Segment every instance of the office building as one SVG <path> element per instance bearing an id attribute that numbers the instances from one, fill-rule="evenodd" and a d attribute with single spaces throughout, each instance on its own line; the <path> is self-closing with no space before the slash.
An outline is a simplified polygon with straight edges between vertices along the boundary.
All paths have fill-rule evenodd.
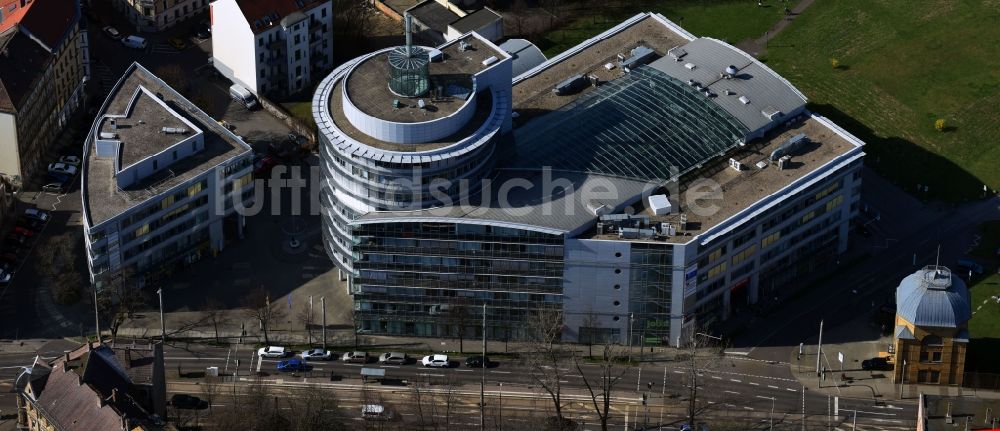
<path id="1" fill-rule="evenodd" d="M 247 144 L 142 66 L 134 62 L 117 83 L 101 107 L 87 136 L 83 159 L 81 192 L 85 238 L 91 280 L 99 289 L 113 277 L 124 276 L 140 284 L 146 279 L 168 275 L 176 268 L 223 250 L 227 242 L 242 236 L 245 218 L 237 209 L 251 206 L 254 199 L 252 172 L 252 150 Z"/>
<path id="2" fill-rule="evenodd" d="M 51 150 L 57 136 L 73 115 L 85 103 L 85 85 L 89 75 L 88 32 L 80 27 L 80 9 L 78 1 L 49 0 L 34 0 L 30 2 L 17 1 L 6 4 L 0 16 L 0 174 L 20 183 L 59 156 Z"/>
<path id="3" fill-rule="evenodd" d="M 333 42 L 332 37 L 333 13 L 331 0 L 217 0 L 211 4 L 213 64 L 221 74 L 257 95 L 281 97 L 310 88 L 313 81 L 333 67 Z"/>
<path id="4" fill-rule="evenodd" d="M 646 344 L 684 344 L 695 328 L 707 330 L 751 305 L 786 295 L 803 276 L 830 267 L 847 246 L 849 224 L 858 207 L 863 143 L 827 119 L 805 109 L 806 98 L 786 80 L 749 55 L 724 42 L 692 35 L 659 14 L 642 13 L 513 77 L 513 56 L 474 32 L 434 48 L 402 47 L 379 51 L 345 63 L 320 83 L 312 105 L 321 138 L 325 245 L 354 299 L 356 323 L 362 333 L 434 336 L 478 336 L 483 303 L 486 307 L 486 337 L 510 340 L 527 336 L 534 316 L 561 312 L 563 340 Z"/>

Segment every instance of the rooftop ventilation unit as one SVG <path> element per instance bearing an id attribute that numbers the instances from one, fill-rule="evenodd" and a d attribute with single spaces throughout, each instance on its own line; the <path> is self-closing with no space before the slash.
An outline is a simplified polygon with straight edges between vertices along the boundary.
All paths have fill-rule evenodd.
<path id="1" fill-rule="evenodd" d="M 687 55 L 687 52 L 683 49 L 679 47 L 675 47 L 668 50 L 668 55 L 676 61 L 681 61 L 682 58 Z"/>
<path id="2" fill-rule="evenodd" d="M 116 139 L 118 135 L 116 133 L 106 132 L 101 132 L 99 135 L 101 139 Z"/>
<path id="3" fill-rule="evenodd" d="M 729 158 L 729 166 L 735 170 L 739 172 L 742 171 L 743 166 L 740 162 L 733 158 Z"/>
<path id="4" fill-rule="evenodd" d="M 728 88 L 724 90 L 724 93 L 727 95 L 735 95 L 736 93 Z"/>
<path id="5" fill-rule="evenodd" d="M 768 161 L 765 159 L 756 163 L 755 166 L 759 169 L 763 169 L 768 166 Z"/>
<path id="6" fill-rule="evenodd" d="M 724 73 L 727 78 L 731 78 L 736 76 L 739 72 L 739 68 L 738 70 L 734 65 L 728 65 L 730 66 L 726 67 Z"/>
<path id="7" fill-rule="evenodd" d="M 771 153 L 770 158 L 771 161 L 775 161 L 784 156 L 793 154 L 806 143 L 809 142 L 808 137 L 804 134 L 797 134 L 783 143 Z"/>
<path id="8" fill-rule="evenodd" d="M 649 196 L 648 201 L 648 205 L 655 215 L 659 216 L 666 215 L 670 214 L 672 210 L 672 205 L 666 195 L 661 194 L 659 195 L 653 195 Z"/>
<path id="9" fill-rule="evenodd" d="M 436 49 L 431 49 L 428 53 L 429 60 L 432 62 L 439 62 L 443 60 L 443 53 L 441 50 L 434 48 Z"/>
<path id="10" fill-rule="evenodd" d="M 742 103 L 746 105 L 747 105 L 751 102 L 750 101 L 746 96 L 740 96 L 738 100 Z"/>
<path id="11" fill-rule="evenodd" d="M 629 72 L 633 68 L 649 63 L 655 55 L 655 51 L 648 47 L 643 45 L 639 45 L 631 51 L 631 56 L 622 62 L 623 71 Z"/>
<path id="12" fill-rule="evenodd" d="M 778 166 L 779 170 L 783 170 L 789 167 L 791 159 L 791 155 L 786 155 L 778 159 Z"/>
<path id="13" fill-rule="evenodd" d="M 417 103 L 419 109 L 426 109 L 427 106 L 425 101 L 423 99 L 419 99 Z"/>
<path id="14" fill-rule="evenodd" d="M 117 120 L 112 118 L 110 121 L 111 129 L 113 130 L 117 130 Z"/>
<path id="15" fill-rule="evenodd" d="M 185 128 L 163 127 L 162 132 L 166 134 L 187 134 L 188 130 Z"/>
<path id="16" fill-rule="evenodd" d="M 577 74 L 561 82 L 554 87 L 553 92 L 559 95 L 566 95 L 580 90 L 588 84 L 588 81 L 585 75 L 581 74 Z"/>
<path id="17" fill-rule="evenodd" d="M 696 69 L 696 65 L 692 63 L 687 63 L 683 66 L 687 69 L 690 70 L 694 70 Z"/>
<path id="18" fill-rule="evenodd" d="M 685 214 L 681 214 L 680 217 L 680 223 L 679 221 L 680 228 L 683 232 L 683 230 L 687 230 L 687 215 Z"/>
<path id="19" fill-rule="evenodd" d="M 611 208 L 605 204 L 597 205 L 593 203 L 588 203 L 587 205 L 592 214 L 596 216 L 601 216 L 610 213 Z"/>
<path id="20" fill-rule="evenodd" d="M 497 62 L 498 58 L 495 56 L 491 56 L 482 61 L 482 65 L 485 66 L 489 66 Z"/>
<path id="21" fill-rule="evenodd" d="M 471 46 L 464 40 L 460 40 L 459 43 L 459 50 L 460 52 L 464 52 L 470 49 Z"/>

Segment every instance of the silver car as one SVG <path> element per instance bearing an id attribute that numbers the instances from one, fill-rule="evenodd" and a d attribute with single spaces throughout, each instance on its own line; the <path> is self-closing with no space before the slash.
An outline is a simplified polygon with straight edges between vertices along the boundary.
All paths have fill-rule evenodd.
<path id="1" fill-rule="evenodd" d="M 343 362 L 352 363 L 361 363 L 363 364 L 368 362 L 368 356 L 367 352 L 356 352 L 345 352 L 341 359 Z"/>
<path id="2" fill-rule="evenodd" d="M 409 363 L 409 358 L 407 354 L 403 353 L 395 352 L 391 352 L 387 353 L 383 353 L 379 358 L 378 362 L 381 364 L 390 364 L 403 365 Z"/>

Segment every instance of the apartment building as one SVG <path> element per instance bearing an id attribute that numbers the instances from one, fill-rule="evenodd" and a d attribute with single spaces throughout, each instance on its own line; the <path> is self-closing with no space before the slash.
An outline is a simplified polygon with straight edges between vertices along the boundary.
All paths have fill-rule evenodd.
<path id="1" fill-rule="evenodd" d="M 202 12 L 208 8 L 210 0 L 114 0 L 113 5 L 128 17 L 136 32 L 159 32 L 172 27 Z"/>
<path id="2" fill-rule="evenodd" d="M 83 158 L 82 183 L 83 220 L 91 281 L 101 288 L 108 279 L 120 275 L 134 278 L 138 282 L 171 274 L 174 269 L 225 249 L 226 242 L 242 236 L 245 219 L 236 209 L 250 206 L 254 200 L 252 173 L 252 150 L 248 145 L 146 69 L 136 63 L 131 65 L 104 102 L 88 134 Z"/>
<path id="3" fill-rule="evenodd" d="M 281 97 L 310 88 L 314 78 L 319 77 L 333 67 L 332 29 L 333 23 L 332 1 L 328 0 L 219 0 L 211 3 L 213 58 L 213 63 L 220 73 L 256 94 L 274 97 Z"/>
<path id="4" fill-rule="evenodd" d="M 374 52 L 343 64 L 319 84 L 313 100 L 324 176 L 322 195 L 325 246 L 353 296 L 356 324 L 363 333 L 433 336 L 478 336 L 485 304 L 486 336 L 494 340 L 528 337 L 536 315 L 560 312 L 563 340 L 661 345 L 684 345 L 696 329 L 709 331 L 746 307 L 786 295 L 803 275 L 831 268 L 848 243 L 848 228 L 859 207 L 863 143 L 829 120 L 805 109 L 806 97 L 766 65 L 721 40 L 694 36 L 659 14 L 643 13 L 514 76 L 512 55 L 474 31 L 428 52 L 411 46 Z"/>
<path id="5" fill-rule="evenodd" d="M 31 175 L 54 155 L 50 149 L 56 137 L 72 116 L 85 102 L 85 84 L 90 75 L 87 31 L 80 27 L 79 1 L 43 0 L 17 0 L 6 5 L 0 17 L 0 175 L 12 178 L 17 182 Z"/>

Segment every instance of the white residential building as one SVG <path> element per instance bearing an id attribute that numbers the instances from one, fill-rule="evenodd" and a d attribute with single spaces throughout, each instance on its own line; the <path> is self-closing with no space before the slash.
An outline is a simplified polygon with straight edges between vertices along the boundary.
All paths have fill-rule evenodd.
<path id="1" fill-rule="evenodd" d="M 298 92 L 309 87 L 314 76 L 320 77 L 332 67 L 332 2 L 328 0 L 219 0 L 211 3 L 214 65 L 224 76 L 248 89 L 255 94 L 281 96 Z"/>
<path id="2" fill-rule="evenodd" d="M 139 64 L 133 63 L 116 85 L 100 109 L 86 140 L 83 161 L 81 190 L 85 239 L 91 280 L 98 288 L 119 274 L 142 274 L 144 280 L 168 273 L 176 266 L 190 263 L 224 248 L 227 236 L 242 236 L 246 218 L 236 210 L 239 206 L 248 207 L 255 200 L 252 173 L 252 150 L 247 144 Z"/>

